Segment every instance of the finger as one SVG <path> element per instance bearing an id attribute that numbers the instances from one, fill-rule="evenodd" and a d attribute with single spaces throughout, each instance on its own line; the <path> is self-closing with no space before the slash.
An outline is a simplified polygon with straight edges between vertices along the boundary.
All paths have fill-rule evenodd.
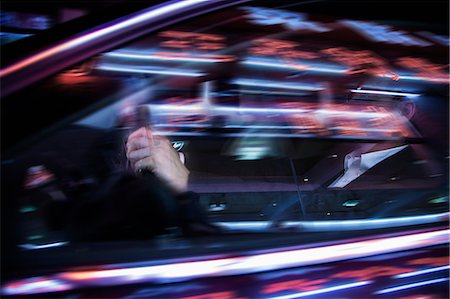
<path id="1" fill-rule="evenodd" d="M 141 159 L 134 163 L 134 167 L 135 171 L 138 171 L 144 169 L 153 170 L 156 168 L 155 165 L 154 160 L 150 157 L 146 157 L 148 158 Z"/>
<path id="2" fill-rule="evenodd" d="M 148 139 L 149 139 L 151 144 L 155 143 L 154 142 L 154 140 L 152 132 L 150 128 L 148 127 L 143 128 L 145 129 L 145 134 Z"/>
<path id="3" fill-rule="evenodd" d="M 170 141 L 165 137 L 160 135 L 153 135 L 153 141 L 152 145 L 157 146 L 161 146 L 161 145 L 165 146 L 169 144 L 170 144 L 171 147 Z"/>
<path id="4" fill-rule="evenodd" d="M 128 137 L 128 139 L 143 137 L 145 136 L 146 132 L 145 133 L 145 128 L 143 127 L 140 128 L 132 132 Z"/>
<path id="5" fill-rule="evenodd" d="M 131 160 L 132 161 L 140 160 L 151 156 L 151 152 L 149 148 L 147 147 L 145 147 L 143 148 L 131 151 L 127 153 L 127 158 Z"/>
<path id="6" fill-rule="evenodd" d="M 139 137 L 148 137 L 147 134 L 150 133 L 152 134 L 152 130 L 148 127 L 141 127 L 133 132 L 129 135 L 128 139 Z"/>
<path id="7" fill-rule="evenodd" d="M 131 140 L 129 139 L 126 145 L 127 147 L 127 153 L 131 152 L 132 151 L 140 149 L 151 146 L 151 144 L 147 137 L 138 137 Z"/>

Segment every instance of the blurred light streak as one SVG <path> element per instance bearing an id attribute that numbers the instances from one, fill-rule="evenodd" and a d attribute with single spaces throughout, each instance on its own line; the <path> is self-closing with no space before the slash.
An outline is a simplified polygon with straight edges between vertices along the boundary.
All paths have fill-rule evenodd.
<path id="1" fill-rule="evenodd" d="M 148 105 L 151 110 L 155 110 L 155 111 L 159 110 L 171 112 L 184 111 L 192 112 L 195 111 L 201 111 L 206 109 L 206 107 L 201 104 L 196 103 L 196 104 L 183 105 L 165 104 L 150 104 Z"/>
<path id="2" fill-rule="evenodd" d="M 208 106 L 210 105 L 210 95 L 211 85 L 210 87 L 211 82 L 209 81 L 207 81 L 202 83 L 202 95 L 203 103 Z"/>
<path id="3" fill-rule="evenodd" d="M 357 93 L 369 94 L 384 95 L 396 96 L 411 97 L 418 97 L 422 95 L 418 94 L 410 93 L 405 93 L 388 91 L 372 90 L 354 89 L 350 92 Z"/>
<path id="4" fill-rule="evenodd" d="M 432 284 L 444 282 L 450 280 L 447 278 L 439 278 L 441 279 L 436 279 L 419 282 L 390 288 L 385 289 L 375 292 L 375 294 L 383 294 L 400 291 L 403 290 L 417 287 L 424 286 Z"/>
<path id="5" fill-rule="evenodd" d="M 196 77 L 200 77 L 206 74 L 193 71 L 180 69 L 170 68 L 153 69 L 147 68 L 133 68 L 120 66 L 108 65 L 100 65 L 95 68 L 97 69 L 107 71 L 111 71 L 131 73 L 142 74 L 155 74 L 160 75 L 177 76 Z"/>
<path id="6" fill-rule="evenodd" d="M 298 132 L 297 134 L 291 133 L 293 134 L 287 133 L 261 133 L 249 132 L 230 133 L 220 132 L 222 133 L 215 133 L 223 136 L 232 137 L 258 137 L 265 138 L 288 137 L 297 137 L 299 136 Z M 205 136 L 205 133 L 201 132 L 182 132 L 164 131 L 160 131 L 155 133 L 160 135 L 167 136 L 178 136 L 176 137 L 185 136 Z M 305 133 L 307 134 L 300 134 L 303 136 L 315 136 L 315 134 Z"/>
<path id="7" fill-rule="evenodd" d="M 432 46 L 432 43 L 418 38 L 411 35 L 404 31 L 394 29 L 393 27 L 372 22 L 363 21 L 357 20 L 341 20 L 340 23 L 344 24 L 360 33 L 369 40 L 374 42 L 378 42 L 394 44 L 398 44 L 408 46 L 416 46 L 425 47 Z"/>
<path id="8" fill-rule="evenodd" d="M 419 76 L 400 75 L 399 78 L 399 79 L 404 80 L 425 81 L 439 83 L 443 83 L 447 84 L 450 83 L 450 79 L 448 78 L 435 78 Z M 390 76 L 386 76 L 384 77 L 388 77 Z"/>
<path id="9" fill-rule="evenodd" d="M 286 126 L 266 125 L 225 125 L 221 128 L 228 129 L 275 129 L 279 130 L 300 129 L 309 129 L 312 127 L 302 126 Z M 178 124 L 166 123 L 168 124 L 156 124 L 152 126 L 157 127 L 176 127 L 197 128 L 207 128 L 211 125 L 205 123 L 201 124 L 190 124 L 186 123 Z"/>
<path id="10" fill-rule="evenodd" d="M 173 124 L 169 123 L 167 124 L 155 124 L 151 126 L 154 127 L 172 127 L 189 128 L 206 128 L 209 126 L 205 124 Z"/>
<path id="11" fill-rule="evenodd" d="M 381 118 L 393 115 L 390 113 L 373 112 L 353 111 L 346 111 L 338 110 L 322 109 L 321 109 L 313 111 L 316 113 L 329 115 L 348 116 L 352 116 L 364 118 Z"/>
<path id="12" fill-rule="evenodd" d="M 1 293 L 4 295 L 23 295 L 43 293 L 52 292 L 57 292 L 69 290 L 74 288 L 74 286 L 68 282 L 62 280 L 43 277 L 36 277 L 22 280 L 14 283 L 10 283 L 3 287 Z"/>
<path id="13" fill-rule="evenodd" d="M 449 229 L 418 233 L 408 235 L 389 237 L 344 243 L 333 245 L 325 245 L 306 248 L 302 247 L 295 249 L 291 247 L 286 248 L 272 248 L 273 252 L 256 254 L 249 252 L 222 258 L 203 256 L 203 260 L 180 262 L 180 259 L 155 261 L 162 264 L 147 266 L 138 266 L 147 262 L 113 265 L 106 265 L 97 270 L 75 270 L 55 274 L 45 279 L 51 281 L 62 280 L 64 284 L 45 285 L 45 292 L 59 292 L 63 286 L 64 289 L 78 287 L 117 285 L 142 282 L 149 282 L 166 283 L 187 280 L 202 277 L 236 275 L 254 273 L 265 271 L 318 264 L 406 250 L 447 243 Z M 20 280 L 4 284 L 2 290 L 10 295 L 29 294 L 43 293 L 41 284 L 37 286 L 27 280 Z"/>
<path id="14" fill-rule="evenodd" d="M 388 227 L 406 226 L 438 222 L 441 221 L 447 221 L 450 215 L 450 211 L 445 213 L 426 215 L 391 218 L 378 219 L 358 220 L 342 220 L 320 221 L 291 221 L 281 222 L 282 227 L 298 227 L 303 230 L 310 231 L 337 230 L 348 230 L 371 229 L 376 229 Z M 269 221 L 247 221 L 245 222 L 241 221 L 239 222 L 215 222 L 215 224 L 222 226 L 227 229 L 263 230 L 270 226 L 271 222 Z"/>
<path id="15" fill-rule="evenodd" d="M 271 68 L 285 69 L 289 69 L 301 71 L 308 71 L 328 73 L 341 74 L 346 74 L 347 70 L 345 69 L 338 69 L 322 67 L 317 67 L 299 64 L 286 64 L 280 63 L 275 61 L 273 62 L 254 60 L 244 60 L 241 64 L 266 67 Z M 406 80 L 423 81 L 437 83 L 449 83 L 450 79 L 446 78 L 437 78 L 418 76 L 403 75 L 399 75 L 398 78 L 400 80 Z M 380 77 L 392 79 L 392 75 L 386 74 L 377 76 Z"/>
<path id="16" fill-rule="evenodd" d="M 433 268 L 430 268 L 413 272 L 411 272 L 395 275 L 394 278 L 403 278 L 415 276 L 424 274 L 431 273 L 439 271 L 446 270 L 450 269 L 450 265 L 446 265 L 446 266 L 437 267 Z"/>
<path id="17" fill-rule="evenodd" d="M 275 125 L 225 125 L 224 128 L 233 128 L 252 129 L 285 129 L 283 130 L 290 129 L 309 129 L 314 127 L 308 126 L 293 126 L 285 125 L 287 126 Z"/>
<path id="18" fill-rule="evenodd" d="M 290 109 L 284 108 L 268 108 L 262 107 L 262 108 L 240 107 L 235 107 L 215 106 L 211 106 L 210 110 L 215 111 L 219 111 L 240 112 L 252 112 L 265 114 L 270 113 L 300 113 L 311 112 L 310 110 L 294 108 Z"/>
<path id="19" fill-rule="evenodd" d="M 323 87 L 322 87 L 315 85 L 311 85 L 292 83 L 287 83 L 280 81 L 272 81 L 253 79 L 239 78 L 241 79 L 236 79 L 231 82 L 231 83 L 244 86 L 254 86 L 266 88 L 275 88 L 288 89 L 297 90 L 318 91 L 323 90 Z"/>
<path id="20" fill-rule="evenodd" d="M 56 243 L 43 244 L 39 245 L 31 244 L 23 244 L 19 245 L 20 248 L 28 250 L 34 250 L 51 248 L 60 247 L 69 244 L 68 242 L 54 242 Z"/>
<path id="21" fill-rule="evenodd" d="M 206 0 L 183 0 L 181 1 L 173 2 L 166 5 L 157 7 L 138 14 L 119 22 L 80 36 L 71 40 L 45 50 L 22 60 L 0 71 L 0 77 L 4 76 L 35 63 L 39 61 L 54 55 L 57 55 L 72 48 L 77 47 L 99 38 L 130 26 L 133 26 L 138 24 L 160 16 L 172 13 L 178 10 L 183 10 L 191 6 L 208 1 Z"/>
<path id="22" fill-rule="evenodd" d="M 174 55 L 150 54 L 127 53 L 121 52 L 110 52 L 104 54 L 104 56 L 124 58 L 132 59 L 136 59 L 158 61 L 173 61 L 188 62 L 211 63 L 215 63 L 226 62 L 231 61 L 229 57 L 225 58 L 215 58 L 188 56 L 189 55 L 183 56 L 176 56 L 174 52 Z"/>
<path id="23" fill-rule="evenodd" d="M 296 222 L 290 221 L 286 222 L 286 226 L 298 226 L 303 229 L 310 231 L 329 230 L 346 230 L 369 229 L 374 229 L 390 227 L 405 226 L 437 222 L 442 221 L 448 221 L 450 214 L 449 212 L 429 215 L 412 216 L 391 218 L 358 220 L 346 220 L 324 221 L 310 221 Z"/>
<path id="24" fill-rule="evenodd" d="M 325 73 L 342 74 L 346 73 L 346 69 L 339 69 L 322 67 L 303 64 L 287 63 L 282 63 L 276 60 L 272 61 L 255 60 L 249 59 L 250 60 L 245 60 L 240 63 L 244 65 L 258 66 L 262 66 L 270 68 L 285 69 L 297 70 L 302 71 L 309 71 Z"/>
<path id="25" fill-rule="evenodd" d="M 420 31 L 422 32 L 418 32 L 418 34 L 423 36 L 436 42 L 440 43 L 441 45 L 448 46 L 450 45 L 450 41 L 448 36 L 438 35 L 435 34 L 430 32 Z"/>
<path id="26" fill-rule="evenodd" d="M 329 287 L 311 291 L 301 292 L 293 294 L 278 296 L 272 297 L 268 297 L 268 299 L 292 299 L 297 298 L 314 295 L 326 293 L 340 290 L 352 288 L 361 286 L 366 285 L 372 283 L 371 281 L 360 281 L 362 282 L 358 282 L 340 285 L 332 287 Z"/>
<path id="27" fill-rule="evenodd" d="M 16 40 L 27 37 L 33 35 L 31 34 L 18 33 L 8 32 L 0 32 L 0 39 L 10 39 L 15 41 Z"/>
<path id="28" fill-rule="evenodd" d="M 184 110 L 188 111 L 191 109 L 210 111 L 212 112 L 216 111 L 235 112 L 246 112 L 266 114 L 271 113 L 281 113 L 285 114 L 306 113 L 310 113 L 315 114 L 345 116 L 351 117 L 372 118 L 381 118 L 393 115 L 389 113 L 374 112 L 354 111 L 348 111 L 325 109 L 320 109 L 316 110 L 312 109 L 290 108 L 275 108 L 263 107 L 259 108 L 247 107 L 231 107 L 215 105 L 210 105 L 206 104 L 177 105 L 169 104 L 164 104 L 154 105 L 150 104 L 150 108 L 153 109 L 153 108 L 161 110 L 176 111 Z"/>
<path id="29" fill-rule="evenodd" d="M 162 110 L 175 111 L 189 111 L 194 110 L 217 111 L 240 112 L 247 112 L 262 113 L 264 114 L 269 112 L 282 113 L 301 113 L 308 112 L 308 110 L 302 109 L 294 109 L 272 108 L 262 108 L 240 107 L 213 106 L 204 105 L 200 104 L 184 105 L 176 105 L 166 104 L 154 105 L 150 104 L 150 109 Z"/>
<path id="30" fill-rule="evenodd" d="M 246 94 L 255 94 L 262 95 L 271 94 L 276 95 L 295 96 L 305 96 L 308 94 L 306 93 L 285 92 L 277 91 L 257 90 L 254 90 L 241 89 L 237 90 L 241 93 Z"/>
<path id="31" fill-rule="evenodd" d="M 385 133 L 393 132 L 397 132 L 400 130 L 396 129 L 381 129 L 367 128 L 349 127 L 341 127 L 338 126 L 334 127 L 330 127 L 329 129 L 347 130 L 354 131 L 373 132 L 387 132 Z"/>

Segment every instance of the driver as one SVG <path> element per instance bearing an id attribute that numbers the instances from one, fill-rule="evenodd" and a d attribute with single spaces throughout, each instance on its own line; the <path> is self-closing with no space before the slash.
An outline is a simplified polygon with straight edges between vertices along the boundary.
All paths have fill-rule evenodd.
<path id="1" fill-rule="evenodd" d="M 178 224 L 181 228 L 184 235 L 190 236 L 219 233 L 219 229 L 207 221 L 204 213 L 199 204 L 199 198 L 196 193 L 188 191 L 188 185 L 189 171 L 186 167 L 184 154 L 175 150 L 169 140 L 165 137 L 153 134 L 152 130 L 147 125 L 134 131 L 128 136 L 126 144 L 126 156 L 132 169 L 137 176 L 155 176 L 158 181 L 170 189 L 171 193 L 175 196 L 177 214 L 176 216 Z"/>

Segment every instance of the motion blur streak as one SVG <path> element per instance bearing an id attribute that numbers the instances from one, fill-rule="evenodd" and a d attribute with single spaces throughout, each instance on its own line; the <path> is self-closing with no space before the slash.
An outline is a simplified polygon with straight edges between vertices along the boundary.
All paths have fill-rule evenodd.
<path id="1" fill-rule="evenodd" d="M 58 279 L 47 278 L 43 277 L 34 277 L 36 278 L 25 279 L 19 282 L 15 283 L 8 284 L 6 287 L 2 288 L 2 294 L 5 295 L 32 294 L 50 292 L 56 292 L 69 290 L 74 288 L 71 284 Z"/>
<path id="2" fill-rule="evenodd" d="M 180 69 L 170 68 L 155 69 L 147 68 L 132 68 L 119 66 L 107 65 L 101 65 L 95 68 L 97 69 L 107 71 L 111 71 L 131 73 L 150 74 L 166 75 L 173 76 L 199 77 L 205 75 L 202 73 L 197 72 Z"/>
<path id="3" fill-rule="evenodd" d="M 51 243 L 39 245 L 29 244 L 22 244 L 18 246 L 21 248 L 27 250 L 35 250 L 51 248 L 64 246 L 70 244 L 67 242 L 54 242 L 56 243 Z"/>
<path id="4" fill-rule="evenodd" d="M 185 0 L 176 2 L 160 7 L 155 8 L 113 25 L 108 26 L 90 33 L 86 34 L 74 39 L 56 46 L 25 59 L 1 71 L 0 72 L 0 77 L 7 75 L 20 69 L 28 66 L 50 56 L 56 55 L 74 47 L 79 46 L 106 35 L 110 34 L 115 31 L 120 30 L 129 26 L 135 25 L 139 23 L 148 21 L 150 19 L 158 17 L 167 14 L 172 13 L 177 10 L 183 10 L 190 6 L 206 1 L 208 0 Z"/>
<path id="5" fill-rule="evenodd" d="M 307 84 L 287 83 L 275 81 L 261 80 L 243 78 L 241 79 L 237 79 L 232 81 L 232 83 L 239 85 L 248 86 L 256 86 L 266 88 L 277 88 L 297 90 L 319 91 L 324 89 L 323 87 L 315 85 Z"/>
<path id="6" fill-rule="evenodd" d="M 380 228 L 405 226 L 429 223 L 433 223 L 448 220 L 450 212 L 436 214 L 404 217 L 378 219 L 358 220 L 343 220 L 321 221 L 293 221 L 281 222 L 282 227 L 297 227 L 305 231 L 341 230 L 379 229 Z M 253 230 L 259 231 L 267 229 L 270 226 L 271 222 L 267 221 L 248 221 L 244 222 L 216 222 L 216 224 L 228 229 Z"/>
<path id="7" fill-rule="evenodd" d="M 419 94 L 408 93 L 394 92 L 390 91 L 372 90 L 354 89 L 350 92 L 357 93 L 369 94 L 384 95 L 398 96 L 409 97 L 418 97 L 421 95 Z"/>
<path id="8" fill-rule="evenodd" d="M 173 61 L 192 62 L 209 63 L 213 63 L 226 62 L 231 61 L 231 58 L 221 57 L 216 58 L 212 57 L 200 57 L 180 56 L 173 56 L 158 54 L 143 54 L 131 53 L 113 52 L 103 54 L 106 56 L 123 58 L 134 59 L 150 60 L 163 61 Z"/>
<path id="9" fill-rule="evenodd" d="M 444 282 L 450 280 L 447 278 L 439 278 L 441 279 L 436 279 L 419 282 L 390 288 L 384 289 L 376 292 L 376 294 L 382 294 L 394 292 L 412 288 L 429 285 L 432 284 Z"/>
<path id="10" fill-rule="evenodd" d="M 208 105 L 200 103 L 188 105 L 181 106 L 181 105 L 166 104 L 154 105 L 148 105 L 152 109 L 175 111 L 184 110 L 189 111 L 190 109 L 201 110 L 202 108 L 206 110 L 217 111 L 240 112 L 245 112 L 258 113 L 265 114 L 269 112 L 272 113 L 283 113 L 287 114 L 304 113 L 311 113 L 323 115 L 333 115 L 354 117 L 369 118 L 381 118 L 386 117 L 392 115 L 389 113 L 374 112 L 352 111 L 343 111 L 327 109 L 310 110 L 306 109 L 296 108 L 263 108 L 241 107 L 230 107 L 214 105 Z"/>
<path id="11" fill-rule="evenodd" d="M 285 64 L 277 62 L 262 61 L 254 60 L 245 60 L 240 64 L 255 66 L 280 69 L 290 69 L 300 71 L 307 71 L 327 73 L 336 74 L 345 74 L 347 70 L 322 67 L 318 67 L 305 65 L 301 64 Z M 450 79 L 446 78 L 438 78 L 418 76 L 402 75 L 398 76 L 398 80 L 406 80 L 423 81 L 435 83 L 449 83 Z M 377 75 L 380 77 L 392 79 L 392 75 Z"/>
<path id="12" fill-rule="evenodd" d="M 437 83 L 443 83 L 447 84 L 450 83 L 450 79 L 446 78 L 434 78 L 430 77 L 414 76 L 402 75 L 398 77 L 400 78 L 398 79 L 405 80 L 424 81 L 432 82 Z"/>
<path id="13" fill-rule="evenodd" d="M 293 222 L 287 222 L 286 226 L 298 226 L 307 231 L 331 230 L 345 230 L 366 229 L 370 229 L 405 226 L 437 222 L 440 221 L 448 221 L 450 213 L 446 212 L 437 214 L 403 217 L 388 218 L 380 219 L 356 220 L 329 221 Z"/>
<path id="14" fill-rule="evenodd" d="M 446 265 L 446 266 L 437 267 L 433 268 L 430 268 L 418 271 L 405 273 L 393 276 L 395 277 L 393 278 L 405 278 L 419 275 L 431 273 L 450 269 L 450 265 Z"/>
<path id="15" fill-rule="evenodd" d="M 320 294 L 346 289 L 357 287 L 369 284 L 372 282 L 370 281 L 362 281 L 360 282 L 352 283 L 325 288 L 320 289 L 311 291 L 303 292 L 287 295 L 272 297 L 267 298 L 269 299 L 291 299 Z"/>
<path id="16" fill-rule="evenodd" d="M 450 230 L 446 229 L 435 231 L 411 234 L 402 236 L 384 237 L 377 239 L 317 247 L 295 249 L 289 248 L 277 248 L 275 252 L 258 254 L 243 253 L 239 256 L 209 259 L 186 262 L 175 262 L 168 260 L 160 261 L 161 265 L 141 266 L 137 263 L 114 265 L 105 265 L 99 270 L 69 271 L 53 275 L 46 279 L 50 280 L 61 280 L 66 283 L 65 287 L 74 286 L 83 287 L 81 286 L 116 285 L 144 282 L 166 283 L 204 277 L 247 274 L 265 271 L 317 264 L 400 251 L 447 243 Z M 34 287 L 27 279 L 8 283 L 3 288 L 3 292 L 9 294 L 20 295 L 60 291 L 60 286 Z"/>
<path id="17" fill-rule="evenodd" d="M 273 68 L 289 69 L 302 71 L 303 70 L 308 71 L 328 73 L 339 74 L 343 74 L 347 71 L 344 69 L 339 69 L 320 67 L 311 66 L 302 64 L 291 64 L 293 63 L 288 64 L 282 63 L 275 61 L 272 62 L 266 61 L 246 60 L 241 63 L 245 65 L 258 66 L 263 66 Z"/>

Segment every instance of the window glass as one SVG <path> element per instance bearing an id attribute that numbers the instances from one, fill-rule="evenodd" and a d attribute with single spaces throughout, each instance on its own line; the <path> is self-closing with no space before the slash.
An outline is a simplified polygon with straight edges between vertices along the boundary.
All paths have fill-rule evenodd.
<path id="1" fill-rule="evenodd" d="M 322 230 L 337 230 L 349 220 L 364 220 L 369 229 L 373 219 L 391 219 L 386 226 L 396 226 L 398 217 L 410 217 L 406 225 L 423 223 L 425 215 L 440 215 L 448 211 L 448 155 L 447 46 L 441 37 L 431 33 L 417 33 L 373 22 L 309 15 L 296 8 L 264 7 L 251 3 L 207 14 L 99 54 L 24 91 L 39 104 L 40 99 L 51 106 L 52 101 L 64 101 L 68 112 L 82 102 L 101 109 L 84 110 L 74 121 L 33 144 L 16 156 L 8 167 L 19 178 L 20 184 L 16 193 L 19 217 L 19 243 L 22 248 L 36 248 L 50 244 L 63 244 L 96 231 L 106 240 L 123 239 L 125 235 L 133 239 L 146 239 L 163 234 L 177 233 L 177 221 L 176 200 L 161 197 L 151 206 L 133 200 L 144 197 L 151 201 L 150 191 L 132 181 L 133 171 L 124 153 L 128 136 L 142 126 L 149 125 L 154 135 L 168 137 L 190 172 L 188 189 L 199 196 L 199 210 L 189 207 L 191 213 L 204 213 L 204 220 L 230 232 L 244 231 L 274 233 L 301 232 L 318 226 L 308 225 L 329 220 Z M 106 231 L 102 222 L 116 222 Z M 60 114 L 49 107 L 49 114 Z M 152 224 L 164 230 L 151 229 Z M 87 241 L 98 241 L 92 236 Z"/>

